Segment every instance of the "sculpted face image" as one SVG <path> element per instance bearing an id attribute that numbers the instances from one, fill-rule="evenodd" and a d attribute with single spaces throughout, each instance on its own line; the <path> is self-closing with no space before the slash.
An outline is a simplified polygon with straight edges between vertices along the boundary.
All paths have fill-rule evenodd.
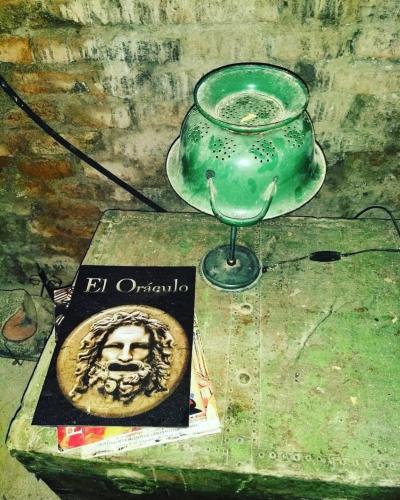
<path id="1" fill-rule="evenodd" d="M 58 380 L 62 391 L 75 406 L 84 408 L 94 414 L 113 413 L 112 408 L 118 408 L 117 413 L 125 414 L 125 410 L 134 414 L 138 408 L 151 406 L 165 398 L 182 375 L 187 358 L 178 347 L 185 343 L 185 336 L 181 326 L 170 316 L 158 309 L 142 306 L 139 311 L 138 306 L 129 312 L 129 306 L 124 306 L 125 310 L 113 310 L 101 312 L 98 319 L 91 317 L 85 328 L 80 325 L 67 339 L 60 353 L 57 365 Z M 67 380 L 61 364 L 65 365 L 66 358 L 62 355 L 68 353 L 69 375 Z M 73 349 L 68 349 L 68 339 L 71 346 L 78 347 L 74 361 L 70 358 Z M 153 314 L 149 314 L 148 309 L 154 309 Z M 70 382 L 73 382 L 72 388 L 67 389 Z M 135 409 L 135 401 L 139 403 Z M 76 344 L 80 335 L 79 345 Z M 71 364 L 74 366 L 72 374 Z"/>
<path id="2" fill-rule="evenodd" d="M 102 394 L 124 402 L 130 402 L 138 393 L 143 393 L 149 396 L 154 392 L 166 390 L 165 382 L 169 375 L 170 359 L 174 342 L 167 326 L 143 313 L 138 311 L 131 313 L 120 312 L 106 317 L 95 323 L 81 342 L 81 350 L 78 355 L 76 372 L 77 383 L 70 393 L 71 398 L 75 398 L 90 387 L 94 386 Z"/>
<path id="3" fill-rule="evenodd" d="M 121 381 L 124 381 L 125 385 L 130 381 L 137 384 L 140 381 L 146 381 L 151 371 L 151 366 L 147 362 L 150 352 L 150 335 L 142 325 L 120 326 L 111 333 L 102 350 L 99 364 L 104 367 L 108 368 L 108 380 L 105 385 L 105 389 L 107 392 L 115 387 L 113 395 Z M 135 393 L 133 391 L 129 394 L 123 394 L 119 387 L 118 396 L 123 400 L 133 398 Z"/>

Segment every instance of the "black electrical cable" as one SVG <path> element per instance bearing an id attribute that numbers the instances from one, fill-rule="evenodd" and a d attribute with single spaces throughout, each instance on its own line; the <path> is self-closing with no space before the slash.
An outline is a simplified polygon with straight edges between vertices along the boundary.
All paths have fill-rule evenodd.
<path id="1" fill-rule="evenodd" d="M 45 132 L 49 135 L 56 141 L 68 150 L 73 154 L 113 182 L 150 207 L 157 212 L 167 212 L 166 210 L 151 200 L 111 172 L 92 158 L 87 155 L 72 144 L 59 134 L 36 114 L 18 95 L 0 74 L 0 86 L 4 91 L 15 103 L 23 111 Z"/>
<path id="2" fill-rule="evenodd" d="M 368 249 L 364 249 L 351 252 L 341 252 L 329 250 L 323 251 L 316 251 L 306 255 L 286 260 L 281 261 L 268 265 L 262 266 L 262 272 L 264 273 L 283 264 L 296 262 L 308 259 L 312 261 L 321 262 L 332 262 L 340 260 L 344 257 L 347 257 L 369 252 L 383 252 L 400 253 L 400 248 L 397 249 L 393 248 L 370 248 Z M 372 205 L 365 208 L 353 217 L 354 220 L 367 211 L 376 208 L 384 210 L 390 217 L 394 225 L 399 237 L 400 237 L 400 228 L 392 212 L 384 206 L 378 205 Z"/>
<path id="3" fill-rule="evenodd" d="M 304 260 L 308 258 L 309 258 L 309 254 L 304 256 L 298 257 L 291 259 L 276 262 L 274 265 L 280 265 L 282 264 L 296 262 Z"/>
<path id="4" fill-rule="evenodd" d="M 347 252 L 343 253 L 335 251 L 315 251 L 310 254 L 295 258 L 283 261 L 279 261 L 262 267 L 262 274 L 270 270 L 283 264 L 296 262 L 308 259 L 315 262 L 332 262 L 340 260 L 344 257 L 347 257 L 363 253 L 372 252 L 383 252 L 400 253 L 400 249 L 384 248 L 372 248 L 351 252 Z"/>
<path id="5" fill-rule="evenodd" d="M 372 205 L 365 208 L 356 215 L 355 214 L 354 219 L 357 218 L 364 213 L 372 209 L 380 209 L 385 211 L 390 217 L 394 225 L 399 237 L 400 237 L 400 228 L 393 214 L 390 210 L 383 206 L 379 205 Z"/>
<path id="6" fill-rule="evenodd" d="M 400 251 L 400 247 L 399 249 L 385 248 L 372 248 L 370 249 L 365 249 L 357 251 L 342 253 L 341 254 L 342 257 L 346 257 L 363 253 L 370 252 L 386 252 L 399 253 Z"/>

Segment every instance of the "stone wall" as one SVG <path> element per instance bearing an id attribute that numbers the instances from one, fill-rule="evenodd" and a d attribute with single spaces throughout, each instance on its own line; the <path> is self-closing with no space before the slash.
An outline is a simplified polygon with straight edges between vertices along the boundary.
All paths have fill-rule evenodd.
<path id="1" fill-rule="evenodd" d="M 234 62 L 259 61 L 285 66 L 300 74 L 309 86 L 311 93 L 309 110 L 315 124 L 317 138 L 327 155 L 329 170 L 326 183 L 318 197 L 298 213 L 317 216 L 350 216 L 368 204 L 381 203 L 393 209 L 399 209 L 399 93 L 400 83 L 399 6 L 396 0 L 126 0 L 3 0 L 0 4 L 0 73 L 40 115 L 69 140 L 166 208 L 187 210 L 170 189 L 164 170 L 164 161 L 169 145 L 179 133 L 180 124 L 192 101 L 193 86 L 204 73 L 216 67 Z M 125 192 L 74 158 L 40 130 L 1 91 L 0 96 L 0 187 L 1 281 L 27 283 L 37 261 L 65 281 L 70 280 L 88 245 L 102 211 L 108 208 L 136 209 L 143 206 Z"/>

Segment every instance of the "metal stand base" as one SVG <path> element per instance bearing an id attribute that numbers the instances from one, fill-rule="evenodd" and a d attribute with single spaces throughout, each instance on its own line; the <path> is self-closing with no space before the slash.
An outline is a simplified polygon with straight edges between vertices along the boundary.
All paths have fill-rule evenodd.
<path id="1" fill-rule="evenodd" d="M 230 254 L 230 245 L 222 245 L 212 250 L 204 256 L 200 264 L 200 270 L 202 275 L 206 282 L 215 288 L 226 291 L 243 291 L 252 287 L 257 283 L 262 273 L 262 267 L 260 262 L 254 252 L 247 248 L 239 245 L 235 246 L 235 263 L 232 265 L 228 264 L 228 258 Z"/>

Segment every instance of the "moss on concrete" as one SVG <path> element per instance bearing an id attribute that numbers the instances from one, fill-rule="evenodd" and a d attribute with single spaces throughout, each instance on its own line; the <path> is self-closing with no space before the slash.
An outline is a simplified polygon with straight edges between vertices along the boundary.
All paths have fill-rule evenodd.
<path id="1" fill-rule="evenodd" d="M 169 491 L 219 494 L 227 496 L 240 492 L 241 497 L 262 498 L 268 495 L 292 495 L 310 498 L 372 497 L 395 498 L 400 490 L 399 434 L 398 359 L 400 333 L 398 325 L 399 271 L 397 254 L 367 253 L 326 264 L 304 260 L 271 268 L 255 288 L 242 293 L 223 293 L 208 287 L 200 277 L 197 281 L 196 308 L 223 426 L 222 434 L 159 447 L 131 451 L 121 455 L 87 462 L 58 453 L 53 429 L 29 426 L 51 353 L 53 339 L 49 344 L 25 397 L 23 407 L 13 425 L 9 441 L 10 448 L 30 469 L 64 487 L 75 476 L 83 491 L 87 480 L 98 480 L 103 492 L 133 492 L 140 489 L 154 493 Z M 197 265 L 205 251 L 227 239 L 226 228 L 212 218 L 193 214 L 152 214 L 111 211 L 105 215 L 85 260 L 86 264 L 123 265 Z M 318 249 L 330 249 L 344 252 L 370 247 L 396 247 L 398 240 L 391 222 L 367 220 L 345 221 L 318 220 L 290 217 L 264 223 L 239 232 L 239 241 L 250 245 L 263 261 L 271 264 L 307 254 Z"/>

